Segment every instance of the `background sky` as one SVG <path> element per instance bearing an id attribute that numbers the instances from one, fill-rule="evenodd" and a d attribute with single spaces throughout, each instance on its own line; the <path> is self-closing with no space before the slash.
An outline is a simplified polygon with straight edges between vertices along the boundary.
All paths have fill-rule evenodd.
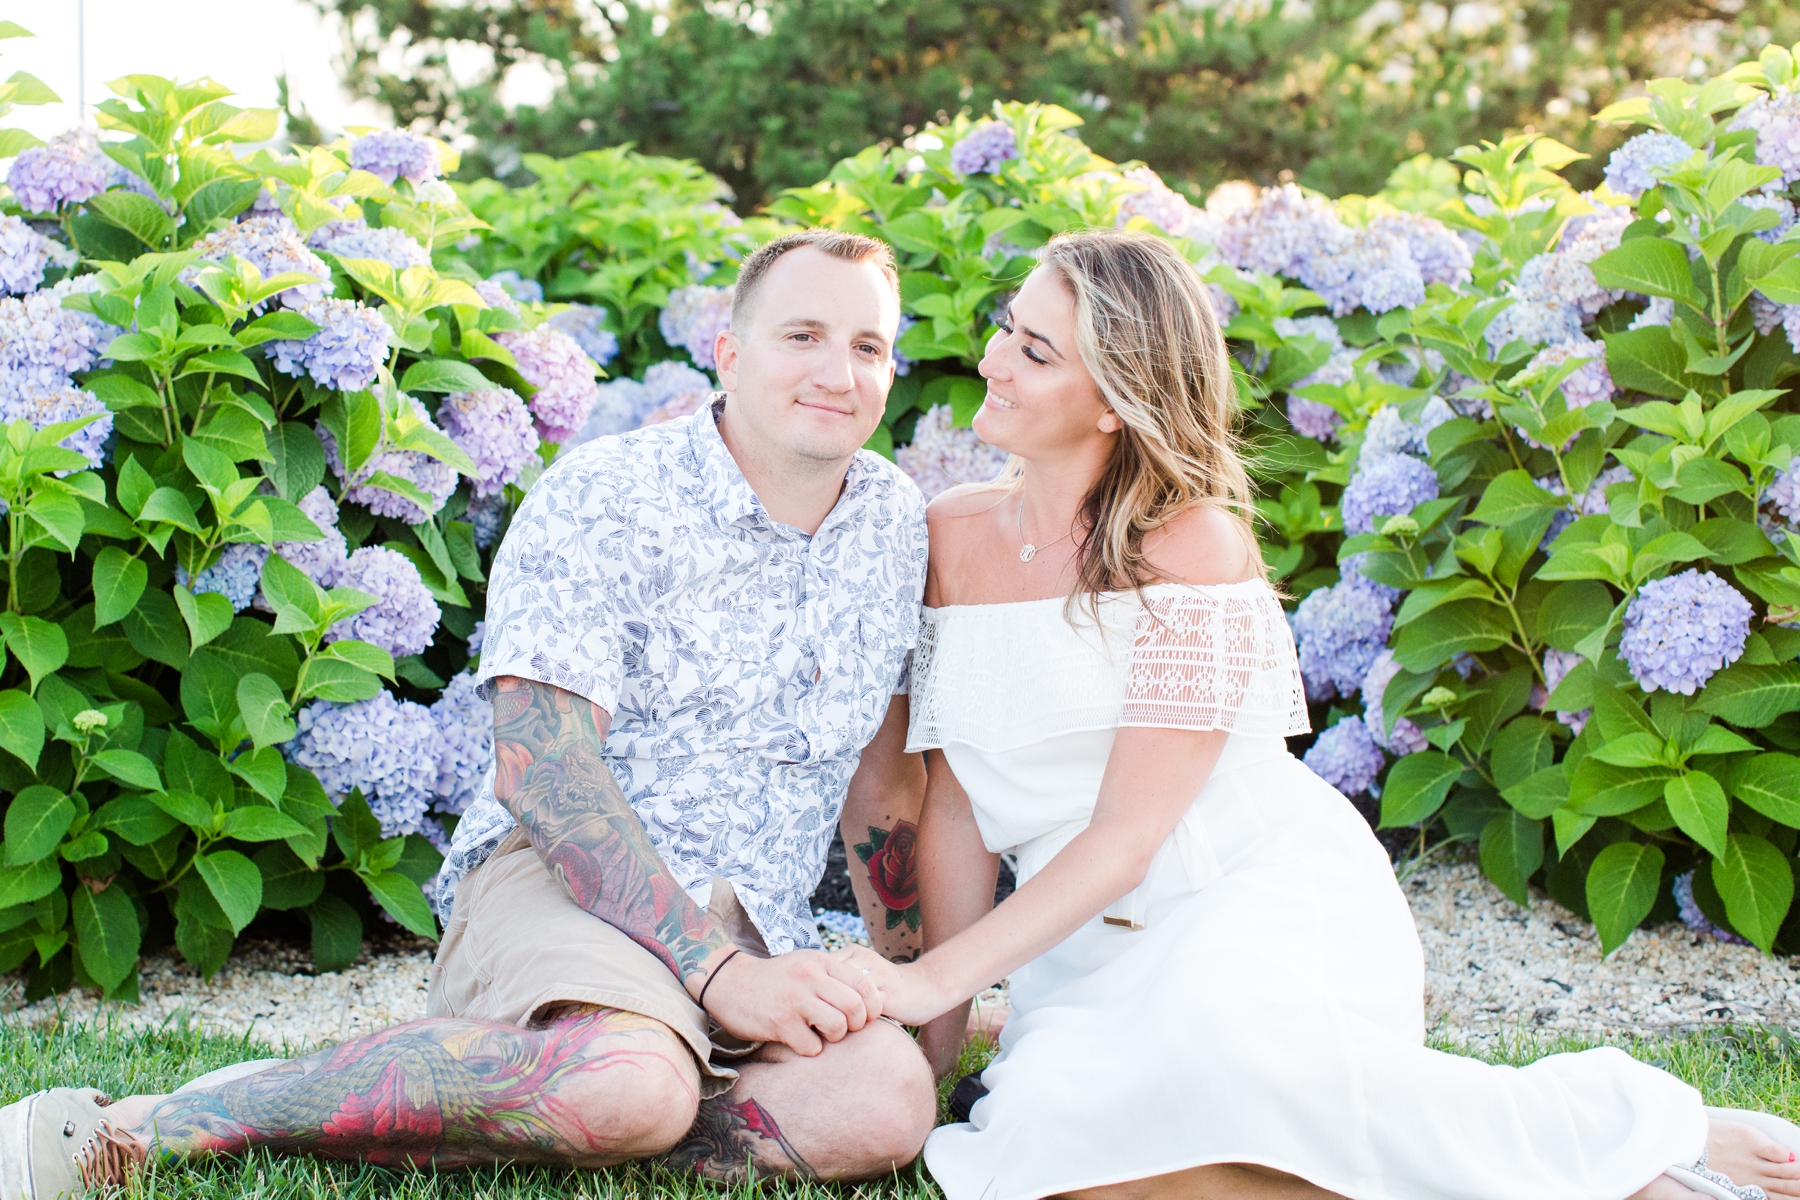
<path id="1" fill-rule="evenodd" d="M 133 72 L 191 79 L 206 73 L 238 93 L 232 102 L 247 107 L 276 105 L 276 76 L 286 69 L 294 97 L 330 132 L 351 124 L 388 124 L 388 119 L 367 102 L 353 102 L 339 87 L 332 64 L 340 43 L 335 16 L 329 22 L 304 0 L 85 0 L 85 95 L 91 115 L 92 104 L 111 95 L 105 82 Z M 0 79 L 21 68 L 37 76 L 64 99 L 62 104 L 14 109 L 7 122 L 46 138 L 75 125 L 78 71 L 77 0 L 2 1 L 0 15 L 30 30 L 36 37 L 0 41 Z"/>

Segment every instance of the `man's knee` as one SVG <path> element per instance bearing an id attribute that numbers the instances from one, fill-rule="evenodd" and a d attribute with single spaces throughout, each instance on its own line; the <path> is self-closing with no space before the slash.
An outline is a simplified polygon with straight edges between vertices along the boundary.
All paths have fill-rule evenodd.
<path id="1" fill-rule="evenodd" d="M 571 1144 L 589 1146 L 598 1159 L 613 1160 L 659 1156 L 675 1146 L 694 1123 L 699 1101 L 698 1068 L 684 1042 L 665 1028 L 635 1030 L 627 1039 L 612 1038 L 584 1049 L 585 1061 L 564 1072 L 565 1082 L 555 1088 L 555 1108 Z"/>
<path id="2" fill-rule="evenodd" d="M 889 1022 L 877 1021 L 846 1043 L 855 1042 L 856 1060 L 852 1067 L 861 1081 L 863 1129 L 857 1156 L 863 1161 L 846 1174 L 854 1178 L 868 1178 L 886 1174 L 913 1161 L 918 1156 L 935 1122 L 937 1101 L 935 1081 L 926 1058 L 910 1036 Z"/>

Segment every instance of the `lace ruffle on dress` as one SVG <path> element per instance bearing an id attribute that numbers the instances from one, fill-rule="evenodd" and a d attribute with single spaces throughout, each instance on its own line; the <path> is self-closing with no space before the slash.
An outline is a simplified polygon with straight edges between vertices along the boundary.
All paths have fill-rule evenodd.
<path id="1" fill-rule="evenodd" d="M 1054 601 L 926 609 L 913 672 L 909 749 L 938 748 L 966 792 L 987 849 L 1016 854 L 1023 885 L 1089 823 L 1118 728 L 1131 726 L 1230 731 L 1218 765 L 1133 892 L 1011 977 L 1014 1010 L 969 1121 L 933 1131 L 925 1161 L 950 1200 L 1026 1200 L 1219 1162 L 1257 1162 L 1358 1200 L 1622 1200 L 1672 1164 L 1696 1159 L 1707 1127 L 1697 1092 L 1612 1048 L 1550 1057 L 1523 1069 L 1495 1067 L 1424 1048 L 1423 960 L 1410 912 L 1384 853 L 1353 806 L 1288 753 L 1283 738 L 1308 729 L 1294 646 L 1277 598 L 1261 581 L 1214 587 L 1160 586 L 1099 597 L 1096 616 Z"/>

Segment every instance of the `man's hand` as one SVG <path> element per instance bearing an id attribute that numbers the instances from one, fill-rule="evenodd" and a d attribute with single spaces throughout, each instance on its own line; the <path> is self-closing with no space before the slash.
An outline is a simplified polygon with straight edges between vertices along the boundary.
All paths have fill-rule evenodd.
<path id="1" fill-rule="evenodd" d="M 842 962 L 818 951 L 793 951 L 767 960 L 740 953 L 722 962 L 705 992 L 706 1009 L 728 1033 L 747 1040 L 783 1043 L 802 1056 L 816 1056 L 827 1042 L 836 1042 L 881 1015 L 881 996 L 862 965 Z"/>
<path id="2" fill-rule="evenodd" d="M 840 975 L 847 971 L 866 976 L 879 992 L 881 1011 L 894 1019 L 910 1025 L 924 1025 L 966 998 L 949 994 L 934 975 L 932 963 L 926 960 L 910 964 L 892 963 L 873 950 L 859 945 L 851 945 L 831 953 L 830 958 L 840 967 Z"/>

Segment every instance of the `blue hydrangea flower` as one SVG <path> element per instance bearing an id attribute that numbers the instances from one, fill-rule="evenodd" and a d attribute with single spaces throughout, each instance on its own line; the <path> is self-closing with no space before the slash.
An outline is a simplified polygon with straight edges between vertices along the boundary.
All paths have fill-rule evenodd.
<path id="1" fill-rule="evenodd" d="M 386 361 L 389 349 L 390 328 L 377 311 L 353 300 L 329 297 L 297 306 L 297 311 L 320 327 L 318 331 L 303 341 L 283 340 L 267 343 L 266 351 L 275 369 L 294 378 L 307 373 L 320 387 L 342 391 L 361 391 L 376 381 L 379 367 Z"/>
<path id="2" fill-rule="evenodd" d="M 31 292 L 42 282 L 44 271 L 50 259 L 51 243 L 19 217 L 8 215 L 0 218 L 0 290 L 16 295 Z"/>
<path id="3" fill-rule="evenodd" d="M 1365 470 L 1381 459 L 1398 453 L 1422 458 L 1429 453 L 1428 436 L 1431 431 L 1456 415 L 1442 399 L 1433 396 L 1422 410 L 1418 421 L 1406 421 L 1396 405 L 1387 405 L 1377 410 L 1366 428 L 1358 459 L 1358 470 Z"/>
<path id="4" fill-rule="evenodd" d="M 482 778 L 493 763 L 493 709 L 491 703 L 479 696 L 473 674 L 463 672 L 452 678 L 429 709 L 438 731 L 438 770 L 435 808 L 440 812 L 461 814 L 478 792 Z"/>
<path id="5" fill-rule="evenodd" d="M 1330 235 L 1318 241 L 1298 264 L 1297 276 L 1301 282 L 1318 293 L 1335 315 L 1344 316 L 1361 306 L 1372 312 L 1385 312 L 1395 308 L 1416 306 L 1424 301 L 1424 282 L 1404 237 L 1372 225 L 1358 229 L 1337 225 L 1328 227 Z"/>
<path id="6" fill-rule="evenodd" d="M 437 750 L 438 726 L 424 705 L 400 700 L 385 690 L 370 699 L 342 705 L 317 700 L 296 714 L 297 736 L 281 748 L 290 761 L 313 772 L 333 801 L 340 801 L 359 788 L 388 836 L 421 832 L 427 811 L 436 794 L 439 765 Z"/>
<path id="7" fill-rule="evenodd" d="M 1381 215 L 1371 222 L 1371 228 L 1404 241 L 1416 270 L 1425 284 L 1441 283 L 1456 286 L 1468 282 L 1472 275 L 1473 255 L 1468 243 L 1437 219 L 1414 213 L 1391 213 Z"/>
<path id="8" fill-rule="evenodd" d="M 473 459 L 478 472 L 471 485 L 474 496 L 489 496 L 500 492 L 517 478 L 522 468 L 537 455 L 539 440 L 524 402 L 509 389 L 498 388 L 476 392 L 464 392 L 447 395 L 438 410 L 437 419 L 446 434 Z"/>
<path id="9" fill-rule="evenodd" d="M 1691 569 L 1644 585 L 1627 606 L 1619 652 L 1642 690 L 1693 695 L 1711 676 L 1743 654 L 1753 608 L 1729 583 L 1712 573 Z"/>
<path id="10" fill-rule="evenodd" d="M 649 392 L 643 383 L 627 376 L 600 384 L 588 420 L 581 431 L 559 447 L 558 457 L 595 438 L 623 432 L 640 427 L 644 417 L 656 406 L 648 401 Z"/>
<path id="11" fill-rule="evenodd" d="M 1696 153 L 1695 149 L 1680 137 L 1665 132 L 1648 131 L 1631 138 L 1612 152 L 1604 174 L 1605 185 L 1613 191 L 1635 200 L 1659 183 L 1655 171 L 1684 162 Z"/>
<path id="12" fill-rule="evenodd" d="M 1532 705 L 1541 711 L 1548 705 L 1550 697 L 1570 671 L 1583 660 L 1581 656 L 1572 652 L 1550 649 L 1545 652 L 1543 667 L 1545 684 L 1542 688 L 1534 687 L 1532 693 Z M 1553 715 L 1579 737 L 1592 713 L 1592 708 L 1587 708 L 1574 712 L 1558 710 Z"/>
<path id="13" fill-rule="evenodd" d="M 91 369 L 99 360 L 102 350 L 122 331 L 103 322 L 90 314 L 63 307 L 63 300 L 71 294 L 96 290 L 101 277 L 93 274 L 65 280 L 20 298 L 0 297 L 0 390 L 17 390 L 28 386 L 52 390 L 68 384 L 73 374 Z"/>
<path id="14" fill-rule="evenodd" d="M 1290 394 L 1286 402 L 1286 409 L 1289 420 L 1296 432 L 1322 442 L 1334 439 L 1343 423 L 1343 416 L 1330 405 Z"/>
<path id="15" fill-rule="evenodd" d="M 1800 179 L 1800 93 L 1790 91 L 1772 95 L 1759 96 L 1739 110 L 1729 127 L 1732 131 L 1755 130 L 1755 158 L 1760 165 L 1775 167 L 1783 173 L 1778 183 L 1785 188 Z"/>
<path id="16" fill-rule="evenodd" d="M 659 315 L 658 326 L 666 342 L 672 347 L 685 348 L 696 365 L 703 370 L 711 371 L 717 368 L 715 353 L 717 336 L 730 329 L 733 289 L 692 285 L 672 292 L 667 304 Z"/>
<path id="17" fill-rule="evenodd" d="M 490 306 L 510 313 L 515 316 L 523 316 L 523 309 L 503 284 L 495 279 L 487 279 L 476 284 L 475 289 L 482 300 Z"/>
<path id="18" fill-rule="evenodd" d="M 1322 732 L 1303 758 L 1304 764 L 1322 779 L 1347 797 L 1370 791 L 1386 760 L 1361 716 L 1349 716 Z"/>
<path id="19" fill-rule="evenodd" d="M 234 612 L 241 612 L 255 601 L 260 590 L 262 568 L 270 552 L 269 547 L 252 543 L 232 543 L 225 547 L 218 561 L 202 570 L 190 581 L 184 568 L 178 566 L 176 570 L 177 582 L 194 594 L 211 593 L 222 595 L 231 603 Z"/>
<path id="20" fill-rule="evenodd" d="M 953 428 L 953 413 L 949 405 L 936 405 L 917 420 L 911 442 L 895 450 L 895 462 L 919 487 L 928 500 L 950 488 L 965 483 L 988 483 L 996 477 L 1008 459 L 1006 452 L 982 442 L 973 429 Z"/>
<path id="21" fill-rule="evenodd" d="M 708 376 L 685 363 L 671 360 L 652 365 L 644 375 L 645 401 L 653 406 L 642 418 L 642 425 L 651 425 L 693 413 L 704 403 L 714 390 L 712 381 Z"/>
<path id="22" fill-rule="evenodd" d="M 19 153 L 7 177 L 7 182 L 21 208 L 32 213 L 54 213 L 66 206 L 78 204 L 106 190 L 111 176 L 112 161 L 101 151 L 93 134 L 85 129 L 76 129 L 57 136 L 44 145 L 29 148 Z"/>
<path id="23" fill-rule="evenodd" d="M 963 175 L 988 174 L 994 172 L 1002 163 L 1019 157 L 1019 150 L 1013 129 L 1003 122 L 988 121 L 979 124 L 953 146 L 950 158 L 951 169 Z"/>
<path id="24" fill-rule="evenodd" d="M 1368 557 L 1368 551 L 1343 556 L 1339 561 L 1338 566 L 1341 580 L 1360 580 L 1382 597 L 1390 606 L 1397 603 L 1402 594 L 1401 590 L 1365 577 L 1362 570 Z"/>
<path id="25" fill-rule="evenodd" d="M 323 485 L 313 488 L 298 504 L 303 513 L 313 521 L 326 536 L 320 541 L 276 543 L 274 552 L 307 575 L 322 588 L 335 587 L 349 553 L 346 539 L 338 527 L 339 510 L 329 491 Z"/>
<path id="26" fill-rule="evenodd" d="M 253 265 L 265 279 L 290 271 L 310 275 L 320 282 L 286 289 L 277 296 L 285 306 L 296 307 L 324 299 L 330 278 L 330 268 L 304 244 L 292 222 L 281 214 L 251 217 L 224 226 L 201 239 L 191 247 L 203 261 L 221 263 L 233 254 Z M 184 281 L 191 283 L 198 274 L 198 269 L 190 268 L 182 273 Z M 254 310 L 259 312 L 267 305 L 265 301 Z"/>
<path id="27" fill-rule="evenodd" d="M 1794 204 L 1784 197 L 1775 195 L 1751 194 L 1741 197 L 1738 202 L 1748 208 L 1773 211 L 1777 217 L 1778 224 L 1770 229 L 1759 231 L 1755 236 L 1769 243 L 1778 242 L 1796 223 L 1796 210 Z"/>
<path id="28" fill-rule="evenodd" d="M 541 440 L 557 445 L 576 435 L 583 428 L 598 393 L 597 366 L 571 337 L 545 325 L 529 331 L 501 331 L 493 336 L 514 355 L 520 375 L 539 390 L 528 402 Z"/>
<path id="29" fill-rule="evenodd" d="M 485 637 L 485 620 L 478 620 L 470 634 L 467 640 L 468 653 L 472 656 L 479 656 Z"/>
<path id="30" fill-rule="evenodd" d="M 1216 247 L 1221 258 L 1234 268 L 1294 277 L 1300 265 L 1320 246 L 1336 237 L 1342 221 L 1328 202 L 1306 195 L 1292 183 L 1263 190 L 1255 204 L 1230 214 L 1221 226 Z"/>
<path id="31" fill-rule="evenodd" d="M 1373 533 L 1374 518 L 1408 513 L 1417 505 L 1437 498 L 1439 487 L 1435 471 L 1426 463 L 1406 455 L 1395 455 L 1379 460 L 1360 470 L 1345 489 L 1340 501 L 1340 509 L 1346 533 Z"/>
<path id="32" fill-rule="evenodd" d="M 598 366 L 605 367 L 617 355 L 619 348 L 618 338 L 604 326 L 608 311 L 601 307 L 577 304 L 571 304 L 564 311 L 557 313 L 544 322 L 545 326 L 570 337 Z"/>
<path id="33" fill-rule="evenodd" d="M 1747 940 L 1716 925 L 1706 916 L 1693 896 L 1693 883 L 1694 871 L 1691 870 L 1675 877 L 1672 883 L 1672 894 L 1677 903 L 1679 916 L 1684 925 L 1695 932 L 1729 944 L 1751 945 Z"/>
<path id="34" fill-rule="evenodd" d="M 1399 757 L 1423 750 L 1429 745 L 1422 731 L 1410 718 L 1397 717 L 1392 730 L 1384 733 L 1384 717 L 1383 702 L 1386 688 L 1401 669 L 1391 650 L 1384 648 L 1375 658 L 1361 686 L 1361 694 L 1365 710 L 1364 721 L 1369 735 L 1375 744 Z"/>
<path id="35" fill-rule="evenodd" d="M 505 269 L 494 273 L 488 278 L 492 282 L 498 284 L 517 301 L 525 303 L 541 303 L 544 298 L 543 287 L 534 279 L 526 279 L 515 269 Z"/>
<path id="36" fill-rule="evenodd" d="M 913 361 L 899 349 L 899 342 L 918 321 L 912 315 L 902 313 L 899 318 L 892 351 L 897 377 L 909 374 Z"/>
<path id="37" fill-rule="evenodd" d="M 1331 587 L 1313 590 L 1298 606 L 1293 622 L 1301 670 L 1309 698 L 1323 701 L 1335 692 L 1348 697 L 1356 694 L 1385 643 L 1392 624 L 1391 601 L 1375 583 L 1359 578 L 1348 578 Z"/>
<path id="38" fill-rule="evenodd" d="M 113 430 L 113 414 L 93 393 L 66 382 L 48 387 L 26 378 L 19 387 L 0 386 L 0 426 L 23 418 L 40 430 L 54 424 L 95 416 L 95 420 L 61 440 L 59 446 L 82 454 L 96 469 L 104 465 L 106 444 Z M 71 471 L 57 471 L 58 476 L 67 476 Z"/>
<path id="39" fill-rule="evenodd" d="M 1773 507 L 1783 520 L 1790 526 L 1800 526 L 1800 456 L 1795 456 L 1785 470 L 1778 470 L 1763 496 L 1763 504 Z"/>
<path id="40" fill-rule="evenodd" d="M 1610 512 L 1605 490 L 1615 484 L 1632 481 L 1633 477 L 1629 469 L 1620 464 L 1601 472 L 1582 495 L 1575 500 L 1572 512 L 1567 509 L 1557 511 L 1539 546 L 1547 551 L 1551 544 L 1578 517 Z M 1538 485 L 1557 495 L 1567 495 L 1566 489 L 1559 476 L 1552 475 L 1537 479 Z"/>
<path id="41" fill-rule="evenodd" d="M 474 540 L 478 548 L 485 551 L 498 539 L 506 510 L 506 497 L 503 493 L 488 497 L 476 497 L 471 500 L 464 516 L 472 525 Z"/>
<path id="42" fill-rule="evenodd" d="M 398 657 L 421 653 L 432 641 L 441 616 L 439 607 L 425 586 L 416 566 L 404 555 L 384 547 L 365 546 L 351 553 L 339 572 L 335 586 L 350 587 L 376 597 L 377 604 L 335 624 L 325 634 L 325 642 L 353 639 L 369 642 Z"/>
<path id="43" fill-rule="evenodd" d="M 306 242 L 311 249 L 332 254 L 340 259 L 371 259 L 384 262 L 398 271 L 414 266 L 430 266 L 430 256 L 422 245 L 404 231 L 393 227 L 372 227 L 363 219 L 351 221 L 334 221 L 316 230 Z"/>
<path id="44" fill-rule="evenodd" d="M 441 168 L 439 150 L 430 139 L 404 129 L 378 131 L 358 138 L 352 144 L 350 158 L 352 167 L 367 171 L 391 185 L 399 178 L 404 178 L 417 185 L 439 175 Z"/>

